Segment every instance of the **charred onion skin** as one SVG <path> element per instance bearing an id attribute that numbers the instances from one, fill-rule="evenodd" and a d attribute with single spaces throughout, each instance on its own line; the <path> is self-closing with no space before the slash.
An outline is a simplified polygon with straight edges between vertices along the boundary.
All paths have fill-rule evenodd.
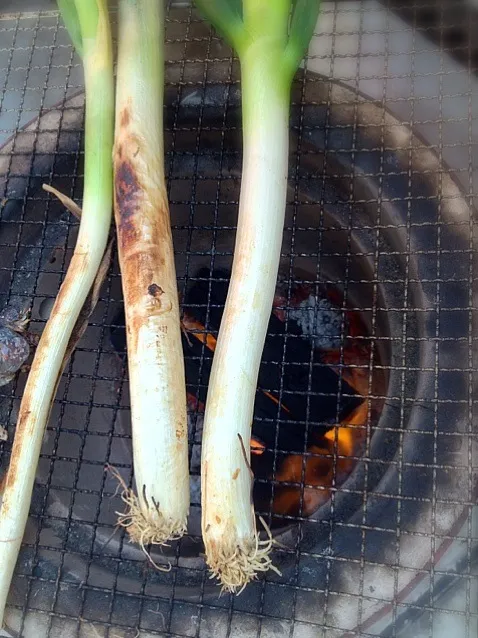
<path id="1" fill-rule="evenodd" d="M 162 3 L 155 0 L 119 0 L 118 64 L 114 156 L 114 207 L 125 310 L 133 440 L 134 468 L 137 492 L 128 491 L 123 496 L 129 510 L 120 517 L 120 524 L 127 528 L 131 539 L 145 547 L 151 543 L 161 544 L 181 536 L 186 530 L 189 502 L 186 393 L 177 286 L 170 219 L 164 175 L 162 106 L 164 69 L 162 49 L 163 33 Z"/>

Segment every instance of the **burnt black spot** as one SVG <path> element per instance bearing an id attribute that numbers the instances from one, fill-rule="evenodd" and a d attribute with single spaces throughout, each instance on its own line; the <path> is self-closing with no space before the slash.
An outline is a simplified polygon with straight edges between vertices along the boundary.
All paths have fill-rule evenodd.
<path id="1" fill-rule="evenodd" d="M 153 283 L 148 286 L 148 294 L 154 297 L 160 297 L 163 293 L 164 295 L 164 290 L 159 286 L 155 283 Z"/>

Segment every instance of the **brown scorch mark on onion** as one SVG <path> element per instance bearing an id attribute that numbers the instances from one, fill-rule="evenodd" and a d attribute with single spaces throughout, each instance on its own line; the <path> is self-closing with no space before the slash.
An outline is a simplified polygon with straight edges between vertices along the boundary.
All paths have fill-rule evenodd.
<path id="1" fill-rule="evenodd" d="M 139 208 L 138 198 L 141 193 L 141 187 L 135 171 L 131 164 L 127 160 L 122 160 L 116 168 L 115 181 L 115 198 L 119 213 L 119 223 L 120 229 L 124 232 L 119 234 L 122 241 L 133 240 L 132 234 L 135 232 L 134 217 L 138 212 Z"/>

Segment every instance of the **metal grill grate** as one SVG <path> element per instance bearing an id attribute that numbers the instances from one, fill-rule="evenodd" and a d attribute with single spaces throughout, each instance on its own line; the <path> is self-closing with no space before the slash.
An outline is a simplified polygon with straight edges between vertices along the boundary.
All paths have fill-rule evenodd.
<path id="1" fill-rule="evenodd" d="M 286 333 L 276 365 L 280 367 L 279 400 L 287 403 L 286 371 L 294 362 L 294 338 L 288 332 L 294 285 L 329 286 L 341 292 L 339 341 L 341 380 L 331 396 L 339 409 L 347 393 L 345 384 L 346 312 L 358 311 L 368 328 L 355 337 L 369 346 L 368 359 L 360 365 L 368 382 L 364 448 L 351 475 L 342 485 L 334 474 L 328 501 L 311 517 L 289 517 L 275 554 L 283 576 L 272 573 L 248 587 L 240 597 L 221 595 L 208 579 L 200 553 L 198 461 L 201 415 L 191 414 L 192 517 L 189 536 L 153 558 L 171 566 L 170 572 L 158 572 L 115 526 L 115 511 L 123 508 L 105 464 L 113 464 L 131 482 L 131 445 L 128 392 L 124 361 L 113 341 L 121 326 L 122 295 L 117 263 L 113 267 L 92 320 L 61 381 L 44 443 L 28 528 L 11 593 L 7 622 L 14 635 L 41 637 L 67 636 L 125 638 L 157 636 L 335 638 L 350 636 L 476 636 L 478 631 L 476 375 L 476 218 L 472 209 L 478 193 L 478 83 L 472 42 L 463 47 L 460 63 L 426 37 L 429 27 L 416 21 L 425 9 L 407 4 L 408 24 L 378 2 L 366 1 L 325 3 L 306 66 L 294 83 L 291 119 L 290 189 L 280 277 L 285 299 Z M 20 301 L 33 305 L 31 331 L 40 332 L 74 247 L 77 224 L 40 187 L 45 181 L 78 200 L 82 191 L 82 70 L 56 13 L 0 16 L 0 306 Z M 202 269 L 230 268 L 240 181 L 240 101 L 237 59 L 189 7 L 172 6 L 167 17 L 166 145 L 168 178 L 179 287 L 184 298 Z M 9 442 L 0 448 L 2 468 L 6 466 L 25 374 L 0 389 L 0 424 L 8 426 Z M 281 456 L 278 433 L 285 418 L 278 413 L 268 424 L 275 434 L 271 450 L 275 468 Z M 204 389 L 208 358 L 204 348 L 198 360 L 198 378 L 189 389 L 194 395 Z M 313 396 L 312 373 L 320 365 L 311 346 L 306 394 Z M 466 23 L 478 25 L 476 13 L 465 10 Z M 305 430 L 314 426 L 314 414 L 306 413 Z M 433 23 L 438 35 L 447 28 L 443 22 Z M 217 280 L 211 273 L 206 279 L 210 291 Z M 210 292 L 205 314 L 211 314 Z"/>

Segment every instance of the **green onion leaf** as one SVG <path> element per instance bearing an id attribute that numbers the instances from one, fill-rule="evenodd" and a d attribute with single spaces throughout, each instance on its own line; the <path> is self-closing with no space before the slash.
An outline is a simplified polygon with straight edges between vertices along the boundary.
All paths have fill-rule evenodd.
<path id="1" fill-rule="evenodd" d="M 244 27 L 242 15 L 242 4 L 241 0 L 203 0 L 197 3 L 200 10 L 204 16 L 225 39 L 231 47 L 232 46 L 239 53 L 245 48 L 248 39 Z"/>
<path id="2" fill-rule="evenodd" d="M 74 0 L 56 0 L 61 13 L 61 16 L 74 46 L 81 58 L 83 54 L 83 47 L 80 23 L 79 22 L 78 14 Z"/>
<path id="3" fill-rule="evenodd" d="M 286 56 L 294 73 L 307 51 L 308 47 L 316 26 L 320 9 L 320 0 L 295 0 L 293 10 L 290 26 L 289 39 L 286 50 Z"/>

